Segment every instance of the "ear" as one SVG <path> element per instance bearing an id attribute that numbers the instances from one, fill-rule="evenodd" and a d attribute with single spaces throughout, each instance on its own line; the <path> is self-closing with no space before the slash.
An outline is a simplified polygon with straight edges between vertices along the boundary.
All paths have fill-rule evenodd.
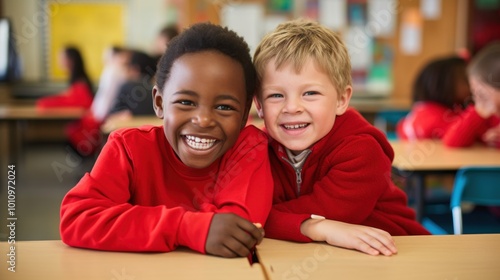
<path id="1" fill-rule="evenodd" d="M 163 119 L 163 113 L 164 115 L 163 106 L 163 98 L 162 94 L 158 88 L 157 86 L 154 86 L 152 90 L 153 102 L 153 106 L 155 113 L 158 118 Z"/>
<path id="2" fill-rule="evenodd" d="M 260 102 L 258 97 L 256 96 L 254 96 L 253 101 L 254 101 L 258 116 L 262 119 L 264 115 L 262 108 L 262 104 Z"/>
<path id="3" fill-rule="evenodd" d="M 352 87 L 348 85 L 345 89 L 344 91 L 339 97 L 337 101 L 336 115 L 338 116 L 344 114 L 348 108 L 349 107 L 349 103 L 352 96 Z"/>

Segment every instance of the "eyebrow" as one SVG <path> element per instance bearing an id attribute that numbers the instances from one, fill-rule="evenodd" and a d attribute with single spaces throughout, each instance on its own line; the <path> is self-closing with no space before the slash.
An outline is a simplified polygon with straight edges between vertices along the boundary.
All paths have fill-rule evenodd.
<path id="1" fill-rule="evenodd" d="M 231 95 L 225 94 L 221 95 L 218 95 L 216 98 L 217 101 L 222 100 L 231 100 L 239 104 L 241 104 L 240 100 L 237 98 Z M 194 97 L 198 97 L 199 95 L 199 94 L 193 91 L 189 90 L 181 90 L 173 93 L 175 94 L 173 95 L 188 95 Z"/>

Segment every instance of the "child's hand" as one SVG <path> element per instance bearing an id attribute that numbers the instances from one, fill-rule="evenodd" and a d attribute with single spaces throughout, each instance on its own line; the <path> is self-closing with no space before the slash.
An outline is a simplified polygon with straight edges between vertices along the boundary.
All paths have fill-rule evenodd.
<path id="1" fill-rule="evenodd" d="M 330 220 L 316 220 L 310 219 L 302 223 L 301 227 L 301 231 L 303 234 L 316 241 L 326 241 L 328 244 L 349 249 L 354 249 L 372 255 L 377 255 L 381 254 L 388 256 L 398 253 L 394 241 L 388 232 L 378 229 L 360 225 L 356 225 Z"/>
<path id="2" fill-rule="evenodd" d="M 498 126 L 491 128 L 485 132 L 483 136 L 482 135 L 482 140 L 490 146 L 494 147 L 498 146 L 498 143 L 500 143 L 500 125 L 499 124 Z"/>
<path id="3" fill-rule="evenodd" d="M 264 234 L 262 227 L 259 228 L 247 220 L 242 218 L 237 215 L 229 213 L 225 214 L 221 213 L 222 214 L 215 214 L 212 220 L 206 242 L 206 252 L 209 254 L 225 257 L 244 257 L 249 255 L 254 246 L 262 241 Z"/>
<path id="4" fill-rule="evenodd" d="M 474 90 L 473 96 L 475 104 L 475 109 L 478 114 L 485 119 L 488 118 L 495 113 L 497 109 L 495 103 L 494 92 L 483 87 L 477 86 L 475 92 Z"/>

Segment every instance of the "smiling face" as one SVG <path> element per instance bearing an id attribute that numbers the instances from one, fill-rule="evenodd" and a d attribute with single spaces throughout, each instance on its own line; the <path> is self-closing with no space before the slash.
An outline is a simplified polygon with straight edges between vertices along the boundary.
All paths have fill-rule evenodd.
<path id="1" fill-rule="evenodd" d="M 163 118 L 164 131 L 167 139 L 180 160 L 189 167 L 198 168 L 207 167 L 219 158 L 234 145 L 244 124 L 246 104 L 245 78 L 241 64 L 227 56 L 215 51 L 202 51 L 202 52 L 184 54 L 176 60 L 171 69 L 170 76 L 166 82 L 162 93 L 156 86 L 153 90 L 155 111 L 158 117 Z"/>
<path id="2" fill-rule="evenodd" d="M 266 128 L 271 137 L 281 143 L 295 154 L 307 149 L 327 134 L 333 127 L 336 116 L 345 113 L 353 90 L 349 85 L 340 96 L 329 77 L 316 65 L 312 59 L 308 59 L 299 73 L 296 72 L 294 67 L 289 63 L 277 70 L 273 59 L 266 66 L 262 77 L 262 86 L 259 97 L 255 99 L 258 112 L 265 122 Z"/>

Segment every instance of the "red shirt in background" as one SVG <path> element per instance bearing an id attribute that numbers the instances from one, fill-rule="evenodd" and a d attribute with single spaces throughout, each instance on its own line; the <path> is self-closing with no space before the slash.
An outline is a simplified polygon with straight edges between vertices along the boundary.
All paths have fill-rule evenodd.
<path id="1" fill-rule="evenodd" d="M 67 107 L 76 107 L 86 109 L 90 109 L 93 99 L 93 95 L 92 91 L 86 83 L 82 81 L 77 81 L 72 84 L 68 89 L 57 95 L 43 97 L 37 100 L 36 104 L 37 108 L 44 108 Z"/>

